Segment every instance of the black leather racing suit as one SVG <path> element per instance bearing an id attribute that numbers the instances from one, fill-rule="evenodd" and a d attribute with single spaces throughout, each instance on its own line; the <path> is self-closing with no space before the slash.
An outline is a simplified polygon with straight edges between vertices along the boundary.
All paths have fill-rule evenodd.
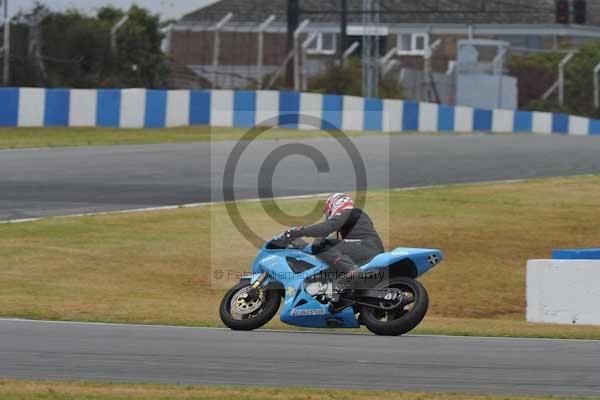
<path id="1" fill-rule="evenodd" d="M 320 238 L 313 245 L 313 253 L 330 265 L 333 271 L 345 274 L 357 269 L 359 265 L 363 265 L 377 255 L 384 252 L 384 248 L 380 238 L 375 229 L 372 221 L 368 215 L 359 208 L 345 210 L 322 223 L 303 228 L 298 232 L 298 236 Z M 334 232 L 338 232 L 342 239 L 330 239 L 326 237 Z"/>

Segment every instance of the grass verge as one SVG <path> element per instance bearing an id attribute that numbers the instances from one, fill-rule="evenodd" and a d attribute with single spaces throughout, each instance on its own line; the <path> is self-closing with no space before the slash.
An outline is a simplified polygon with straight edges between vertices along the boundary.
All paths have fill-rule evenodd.
<path id="1" fill-rule="evenodd" d="M 178 143 L 216 141 L 237 141 L 247 132 L 249 128 L 226 128 L 203 126 L 155 129 L 82 128 L 66 128 L 62 127 L 52 128 L 0 128 L 0 149 L 95 146 Z M 322 131 L 314 131 L 276 128 L 268 130 L 258 137 L 262 140 L 326 138 L 339 135 L 339 133 L 329 133 Z M 390 133 L 355 131 L 344 131 L 344 136 L 354 137 L 359 136 L 380 135 L 415 135 L 424 133 L 418 132 L 396 132 Z M 452 135 L 485 135 L 485 133 L 452 133 Z M 424 134 L 446 135 L 446 133 L 429 132 Z"/>
<path id="2" fill-rule="evenodd" d="M 203 126 L 195 127 L 170 128 L 162 129 L 128 129 L 104 128 L 0 128 L 0 149 L 36 148 L 47 147 L 99 146 L 120 145 L 198 142 L 213 141 L 238 140 L 249 130 L 237 128 L 223 128 Z M 329 137 L 328 133 L 320 131 L 309 131 L 286 129 L 273 129 L 266 132 L 258 138 L 263 139 L 306 138 L 318 138 Z M 348 136 L 359 136 L 370 134 L 365 132 L 344 133 Z"/>
<path id="3" fill-rule="evenodd" d="M 148 213 L 108 215 L 92 217 L 48 219 L 31 223 L 0 226 L 0 316 L 23 318 L 207 326 L 219 326 L 218 305 L 225 288 L 233 286 L 236 280 L 234 272 L 247 270 L 257 250 L 244 240 L 232 225 L 223 205 Z M 559 337 L 600 339 L 600 327 L 527 324 L 523 319 L 525 308 L 525 266 L 527 259 L 547 258 L 554 247 L 594 247 L 600 234 L 600 225 L 594 224 L 600 204 L 600 176 L 583 177 L 535 180 L 521 183 L 461 186 L 393 192 L 373 192 L 368 195 L 366 207 L 385 239 L 386 247 L 430 247 L 443 249 L 447 260 L 421 279 L 430 292 L 430 314 L 417 332 L 426 333 L 495 336 Z M 261 237 L 268 237 L 284 228 L 267 216 L 258 202 L 239 203 L 240 213 Z M 314 199 L 277 201 L 283 211 L 299 215 L 314 208 Z M 217 281 L 213 276 L 217 269 L 224 271 L 225 277 Z M 282 324 L 275 320 L 268 327 L 281 328 Z M 268 210 L 276 204 L 272 202 L 265 205 Z"/>
<path id="4" fill-rule="evenodd" d="M 27 399 L 50 400 L 68 400 L 77 399 L 110 400 L 136 399 L 155 400 L 178 399 L 228 400 L 232 399 L 241 400 L 326 400 L 337 399 L 360 400 L 371 400 L 387 398 L 401 400 L 505 400 L 562 399 L 558 397 L 517 397 L 486 395 L 399 392 L 395 391 L 369 391 L 325 389 L 245 387 L 227 386 L 202 386 L 138 384 L 91 383 L 41 382 L 6 380 L 0 380 L 0 397 L 5 400 L 20 400 Z"/>

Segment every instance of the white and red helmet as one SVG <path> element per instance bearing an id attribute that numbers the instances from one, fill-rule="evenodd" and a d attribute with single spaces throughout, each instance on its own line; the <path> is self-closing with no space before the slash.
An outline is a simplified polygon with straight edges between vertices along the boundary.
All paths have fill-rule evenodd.
<path id="1" fill-rule="evenodd" d="M 342 193 L 331 194 L 327 200 L 325 204 L 324 212 L 327 219 L 340 214 L 343 210 L 350 209 L 354 208 L 354 203 L 351 197 L 346 194 Z"/>

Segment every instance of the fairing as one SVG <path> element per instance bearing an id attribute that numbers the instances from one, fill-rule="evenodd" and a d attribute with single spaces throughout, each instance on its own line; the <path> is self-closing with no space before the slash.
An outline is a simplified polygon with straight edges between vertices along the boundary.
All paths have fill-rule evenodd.
<path id="1" fill-rule="evenodd" d="M 284 302 L 280 317 L 283 322 L 298 326 L 320 328 L 330 327 L 347 328 L 356 328 L 360 325 L 350 307 L 333 315 L 329 311 L 328 305 L 319 302 L 305 292 L 304 285 L 304 280 L 330 268 L 327 264 L 308 252 L 310 247 L 303 250 L 293 249 L 268 249 L 266 245 L 259 252 L 252 266 L 251 282 L 254 283 L 263 272 L 267 272 L 269 276 L 267 280 L 263 282 L 263 286 L 267 285 L 272 281 L 277 281 L 282 284 L 285 292 Z M 392 251 L 377 256 L 367 264 L 360 268 L 364 271 L 369 271 L 387 268 L 408 259 L 414 264 L 417 276 L 422 275 L 443 260 L 443 252 L 433 249 L 398 248 Z M 312 264 L 314 267 L 300 273 L 294 273 L 285 259 L 290 257 Z"/>

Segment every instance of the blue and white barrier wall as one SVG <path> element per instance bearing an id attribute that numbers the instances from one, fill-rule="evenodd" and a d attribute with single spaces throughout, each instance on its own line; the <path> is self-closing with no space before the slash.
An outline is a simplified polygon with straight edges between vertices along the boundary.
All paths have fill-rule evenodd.
<path id="1" fill-rule="evenodd" d="M 227 127 L 250 127 L 272 118 L 290 127 L 308 128 L 299 125 L 291 114 L 310 115 L 343 130 L 392 131 L 489 132 L 526 132 L 543 134 L 588 135 L 600 134 L 600 121 L 582 117 L 541 112 L 502 110 L 492 110 L 395 100 L 367 99 L 360 97 L 272 91 L 247 91 L 213 90 L 198 91 L 180 90 L 169 91 L 138 89 L 54 89 L 32 88 L 0 88 L 0 126 L 11 127 L 74 126 L 91 127 L 155 128 L 196 125 L 209 125 Z"/>
<path id="2" fill-rule="evenodd" d="M 600 260 L 600 248 L 592 248 L 590 249 L 554 249 L 552 252 L 552 259 L 567 260 Z"/>

